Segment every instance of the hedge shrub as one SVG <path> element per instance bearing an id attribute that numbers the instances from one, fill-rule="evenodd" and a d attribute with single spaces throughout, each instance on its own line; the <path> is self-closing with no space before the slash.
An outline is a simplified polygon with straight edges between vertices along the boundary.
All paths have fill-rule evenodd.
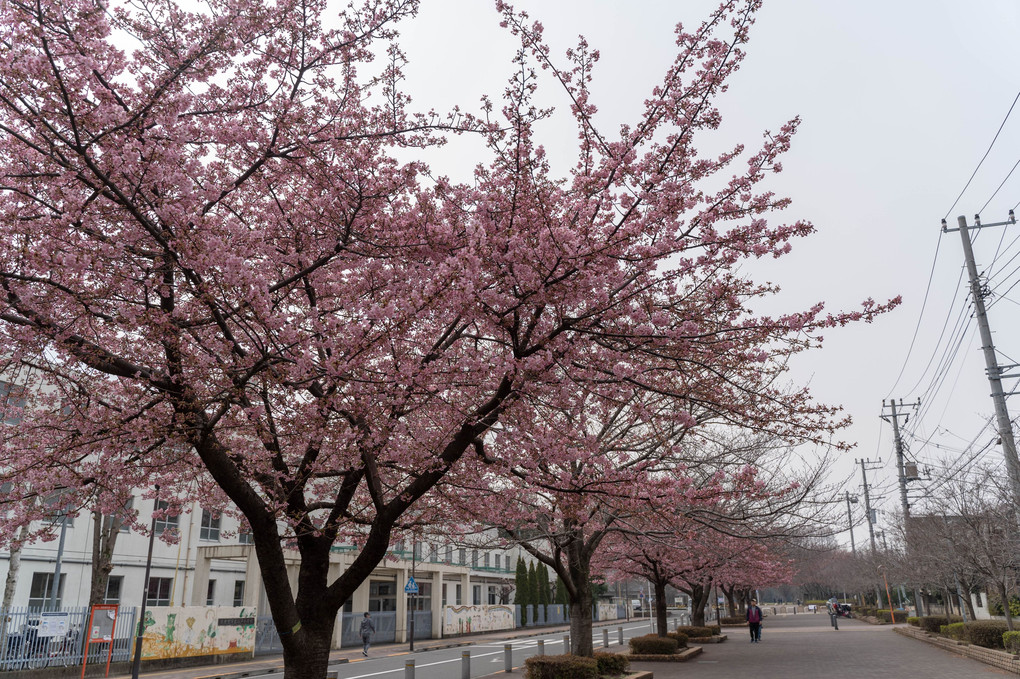
<path id="1" fill-rule="evenodd" d="M 1003 634 L 1003 644 L 1005 650 L 1014 654 L 1020 654 L 1020 631 L 1008 631 Z"/>
<path id="2" fill-rule="evenodd" d="M 935 633 L 940 633 L 941 626 L 950 624 L 952 622 L 962 622 L 962 618 L 953 615 L 951 619 L 943 615 L 936 615 L 934 616 L 923 616 L 920 620 L 920 627 L 928 632 Z"/>
<path id="3" fill-rule="evenodd" d="M 674 632 L 667 633 L 667 636 L 676 640 L 677 640 L 679 648 L 686 648 L 688 645 L 689 638 L 687 634 L 678 631 Z"/>
<path id="4" fill-rule="evenodd" d="M 721 617 L 721 624 L 731 625 L 735 625 L 746 624 L 746 618 L 738 616 L 732 617 Z"/>
<path id="5" fill-rule="evenodd" d="M 676 653 L 678 646 L 678 641 L 674 638 L 668 637 L 660 637 L 654 633 L 642 636 L 631 638 L 629 642 L 632 654 L 665 655 L 671 655 Z"/>
<path id="6" fill-rule="evenodd" d="M 600 675 L 621 675 L 626 673 L 629 667 L 629 660 L 626 655 L 606 652 L 595 652 L 594 657 L 596 661 L 598 671 Z"/>
<path id="7" fill-rule="evenodd" d="M 595 657 L 585 657 L 567 654 L 563 655 L 547 655 L 530 657 L 525 660 L 526 669 L 525 674 L 525 679 L 598 679 L 599 675 L 598 665 Z"/>
<path id="8" fill-rule="evenodd" d="M 885 622 L 893 622 L 893 617 L 892 613 L 895 613 L 895 622 L 902 622 L 907 618 L 908 612 L 903 609 L 896 609 L 892 612 L 888 609 L 879 609 L 874 614 L 876 617 Z"/>
<path id="9" fill-rule="evenodd" d="M 686 634 L 688 638 L 703 637 L 708 637 L 713 635 L 712 628 L 707 626 L 678 626 L 676 631 Z"/>
<path id="10" fill-rule="evenodd" d="M 982 620 L 966 623 L 966 640 L 973 644 L 987 648 L 1000 649 L 1004 649 L 1003 640 L 1003 634 L 1009 630 L 1004 621 Z"/>
<path id="11" fill-rule="evenodd" d="M 940 632 L 943 636 L 960 641 L 967 641 L 967 633 L 965 623 L 961 622 L 956 622 L 941 626 Z"/>
<path id="12" fill-rule="evenodd" d="M 706 626 L 711 630 L 711 634 L 716 635 L 721 635 L 722 631 L 721 625 L 717 624 L 713 625 Z"/>
<path id="13" fill-rule="evenodd" d="M 920 627 L 920 617 L 911 616 L 906 619 L 907 624 L 916 627 Z"/>

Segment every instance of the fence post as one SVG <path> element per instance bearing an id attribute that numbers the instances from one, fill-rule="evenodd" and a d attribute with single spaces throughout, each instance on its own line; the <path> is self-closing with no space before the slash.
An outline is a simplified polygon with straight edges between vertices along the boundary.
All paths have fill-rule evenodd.
<path id="1" fill-rule="evenodd" d="M 470 651 L 462 651 L 461 678 L 463 679 L 470 679 Z"/>
<path id="2" fill-rule="evenodd" d="M 540 656 L 544 656 L 545 654 L 544 640 L 539 639 L 537 642 L 538 653 Z"/>
<path id="3" fill-rule="evenodd" d="M 415 679 L 415 659 L 408 659 L 405 663 L 405 674 L 404 672 L 405 679 Z"/>
<path id="4" fill-rule="evenodd" d="M 608 628 L 603 628 L 603 644 L 605 648 L 608 648 L 610 644 L 609 641 L 609 632 Z"/>
<path id="5" fill-rule="evenodd" d="M 623 627 L 619 625 L 618 630 L 618 634 L 619 644 L 622 646 L 624 642 L 624 636 Z"/>
<path id="6" fill-rule="evenodd" d="M 504 673 L 512 673 L 512 644 L 504 644 Z"/>

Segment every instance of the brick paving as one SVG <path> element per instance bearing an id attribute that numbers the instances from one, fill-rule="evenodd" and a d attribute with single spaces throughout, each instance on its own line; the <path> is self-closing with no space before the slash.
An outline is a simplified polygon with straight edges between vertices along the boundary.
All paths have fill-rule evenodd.
<path id="1" fill-rule="evenodd" d="M 987 679 L 1018 676 L 896 633 L 890 625 L 878 626 L 855 620 L 841 619 L 838 631 L 832 629 L 827 615 L 819 613 L 772 617 L 765 619 L 761 644 L 751 644 L 747 633 L 742 630 L 726 629 L 729 639 L 725 644 L 706 645 L 702 654 L 693 660 L 682 664 L 641 662 L 633 664 L 632 670 L 651 670 L 655 679 L 738 679 L 746 676 L 755 679 L 813 679 L 833 677 L 880 679 Z"/>

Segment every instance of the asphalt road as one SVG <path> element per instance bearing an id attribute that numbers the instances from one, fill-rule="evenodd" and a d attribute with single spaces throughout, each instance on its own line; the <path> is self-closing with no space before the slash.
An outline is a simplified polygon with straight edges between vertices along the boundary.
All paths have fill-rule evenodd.
<path id="1" fill-rule="evenodd" d="M 470 678 L 481 677 L 504 671 L 505 658 L 504 643 L 512 646 L 512 663 L 518 676 L 527 658 L 538 654 L 539 641 L 544 642 L 545 653 L 550 655 L 564 653 L 564 633 L 558 633 L 508 641 L 482 642 L 468 646 L 411 653 L 396 651 L 392 645 L 369 653 L 371 657 L 353 660 L 349 663 L 331 666 L 330 670 L 337 670 L 339 679 L 360 679 L 377 678 L 404 679 L 406 662 L 413 659 L 415 666 L 414 679 L 452 679 L 463 677 L 463 652 L 470 652 Z M 624 634 L 624 648 L 631 637 L 651 633 L 648 621 L 636 621 L 593 630 L 593 643 L 598 650 L 603 647 L 603 629 L 609 629 L 609 651 L 620 650 L 618 627 L 622 627 Z"/>

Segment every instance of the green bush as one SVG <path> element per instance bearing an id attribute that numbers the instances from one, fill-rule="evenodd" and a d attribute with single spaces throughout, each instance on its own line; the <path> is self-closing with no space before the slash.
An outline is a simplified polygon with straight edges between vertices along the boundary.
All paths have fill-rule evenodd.
<path id="1" fill-rule="evenodd" d="M 707 626 L 711 629 L 713 635 L 721 635 L 722 631 L 721 625 L 717 624 L 715 625 L 711 625 Z"/>
<path id="2" fill-rule="evenodd" d="M 676 640 L 677 640 L 679 648 L 687 648 L 689 638 L 687 634 L 678 631 L 668 633 L 667 636 Z"/>
<path id="3" fill-rule="evenodd" d="M 906 622 L 910 625 L 916 627 L 920 626 L 920 617 L 910 616 L 912 617 L 907 617 Z"/>
<path id="4" fill-rule="evenodd" d="M 1011 597 L 1010 602 L 1010 608 L 1011 616 L 1016 617 L 1020 617 L 1020 600 L 1016 597 Z M 1004 616 L 1004 608 L 1001 601 L 993 602 L 990 607 L 992 613 L 999 616 Z"/>
<path id="5" fill-rule="evenodd" d="M 676 631 L 683 633 L 689 638 L 704 637 L 708 637 L 713 635 L 712 628 L 707 626 L 679 626 Z"/>
<path id="6" fill-rule="evenodd" d="M 629 661 L 626 655 L 606 652 L 595 652 L 594 657 L 596 661 L 598 671 L 600 675 L 621 675 L 626 673 L 629 667 Z"/>
<path id="7" fill-rule="evenodd" d="M 940 628 L 940 632 L 943 636 L 960 641 L 967 641 L 967 633 L 965 623 L 961 622 L 955 622 L 943 626 Z"/>
<path id="8" fill-rule="evenodd" d="M 893 622 L 893 613 L 895 613 L 895 622 L 902 622 L 906 619 L 908 614 L 906 610 L 902 609 L 898 609 L 891 611 L 888 609 L 879 609 L 874 614 L 876 617 L 885 622 Z"/>
<path id="9" fill-rule="evenodd" d="M 1007 631 L 1002 636 L 1004 649 L 1009 652 L 1015 654 L 1020 654 L 1020 631 Z"/>
<path id="10" fill-rule="evenodd" d="M 598 665 L 595 658 L 578 656 L 566 654 L 567 655 L 547 655 L 530 657 L 525 660 L 526 669 L 525 674 L 525 679 L 598 679 L 599 675 Z"/>
<path id="11" fill-rule="evenodd" d="M 1003 649 L 1003 634 L 1008 631 L 1005 621 L 982 620 L 966 623 L 966 640 L 973 644 L 987 648 L 999 649 Z"/>
<path id="12" fill-rule="evenodd" d="M 672 655 L 676 653 L 679 644 L 675 638 L 667 637 L 660 637 L 654 633 L 642 636 L 631 638 L 629 642 L 631 653 L 641 655 L 645 654 L 652 655 Z"/>
<path id="13" fill-rule="evenodd" d="M 721 624 L 732 625 L 738 625 L 747 623 L 746 618 L 738 616 L 731 617 L 721 617 Z"/>
<path id="14" fill-rule="evenodd" d="M 934 615 L 936 616 L 923 616 L 920 620 L 920 627 L 926 631 L 932 633 L 940 633 L 941 626 L 946 625 L 952 622 L 959 622 L 963 620 L 956 616 L 952 616 L 952 620 L 946 616 Z"/>

